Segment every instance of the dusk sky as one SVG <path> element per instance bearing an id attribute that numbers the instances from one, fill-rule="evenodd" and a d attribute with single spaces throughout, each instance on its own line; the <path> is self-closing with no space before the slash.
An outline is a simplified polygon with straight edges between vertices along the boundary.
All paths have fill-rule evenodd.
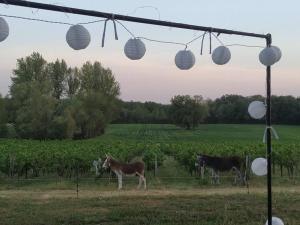
<path id="1" fill-rule="evenodd" d="M 260 48 L 230 47 L 232 57 L 230 62 L 223 66 L 218 66 L 213 63 L 209 54 L 209 45 L 208 38 L 205 39 L 204 51 L 202 57 L 200 54 L 201 38 L 188 47 L 196 55 L 196 64 L 190 71 L 181 71 L 175 66 L 174 61 L 175 54 L 184 48 L 177 45 L 163 44 L 144 41 L 147 49 L 145 57 L 138 61 L 131 61 L 125 56 L 123 51 L 124 45 L 130 36 L 121 26 L 117 26 L 119 41 L 114 40 L 113 27 L 112 22 L 108 22 L 105 47 L 100 47 L 104 22 L 86 25 L 91 34 L 92 39 L 88 48 L 80 51 L 74 51 L 66 44 L 65 37 L 69 25 L 52 24 L 8 18 L 4 18 L 9 23 L 10 33 L 8 39 L 0 43 L 0 55 L 1 59 L 0 76 L 0 93 L 5 96 L 8 92 L 12 71 L 15 67 L 17 58 L 28 56 L 35 51 L 41 53 L 46 60 L 65 59 L 69 66 L 80 66 L 87 61 L 100 61 L 104 67 L 110 67 L 121 86 L 121 96 L 122 100 L 147 101 L 152 101 L 168 103 L 172 96 L 179 94 L 201 95 L 207 98 L 215 98 L 225 94 L 239 94 L 246 95 L 265 94 L 265 69 L 260 63 L 258 59 Z M 113 0 L 109 1 L 89 0 L 73 1 L 69 0 L 43 1 L 38 2 L 49 3 L 119 14 L 128 14 L 134 16 L 158 19 L 158 12 L 151 8 L 134 9 L 144 6 L 153 6 L 159 9 L 161 20 L 179 22 L 259 33 L 271 33 L 273 37 L 273 44 L 281 48 L 283 55 L 281 61 L 274 66 L 272 78 L 273 94 L 300 96 L 300 46 L 298 38 L 300 37 L 300 1 L 294 0 L 281 1 L 277 0 L 257 0 L 247 1 L 229 0 L 225 1 L 217 0 L 187 0 L 183 1 L 171 0 Z M 123 22 L 135 35 L 166 41 L 187 42 L 202 33 L 185 30 Z M 10 6 L 0 5 L 0 14 L 13 15 L 73 23 L 95 20 L 95 18 L 75 15 Z M 227 35 L 220 35 L 220 40 L 226 44 L 240 44 L 264 46 L 266 40 L 260 39 Z M 213 39 L 213 49 L 220 44 Z"/>

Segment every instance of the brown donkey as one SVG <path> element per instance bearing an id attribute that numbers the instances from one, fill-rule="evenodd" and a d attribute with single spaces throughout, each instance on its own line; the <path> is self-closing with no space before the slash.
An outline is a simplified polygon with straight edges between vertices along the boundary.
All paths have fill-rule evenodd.
<path id="1" fill-rule="evenodd" d="M 142 184 L 143 181 L 144 185 L 144 189 L 146 189 L 146 179 L 144 175 L 145 170 L 145 166 L 144 162 L 140 162 L 128 163 L 130 164 L 120 162 L 114 159 L 110 156 L 106 155 L 106 158 L 103 164 L 103 168 L 108 168 L 108 167 L 115 173 L 118 178 L 118 190 L 122 189 L 122 177 L 123 175 L 128 176 L 139 176 L 139 183 L 138 188 L 140 188 Z"/>

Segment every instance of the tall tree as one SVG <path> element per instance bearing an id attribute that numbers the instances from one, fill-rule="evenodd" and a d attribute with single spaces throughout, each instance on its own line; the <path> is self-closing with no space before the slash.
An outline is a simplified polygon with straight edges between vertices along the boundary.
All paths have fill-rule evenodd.
<path id="1" fill-rule="evenodd" d="M 18 59 L 17 63 L 17 67 L 14 71 L 14 75 L 12 78 L 12 85 L 10 89 L 10 93 L 12 98 L 12 103 L 15 109 L 15 123 L 17 132 L 21 137 L 42 139 L 47 137 L 47 130 L 52 118 L 52 115 L 55 109 L 54 99 L 51 97 L 53 92 L 51 85 L 51 79 L 48 70 L 47 63 L 39 53 L 34 53 L 30 56 L 25 58 Z"/>
<path id="2" fill-rule="evenodd" d="M 120 93 L 120 90 L 118 82 L 116 82 L 111 70 L 103 68 L 99 62 L 95 62 L 94 65 L 88 62 L 83 65 L 80 71 L 80 84 L 81 84 L 78 96 L 77 111 L 75 119 L 79 128 L 78 132 L 79 132 L 81 136 L 87 138 L 102 134 L 108 123 L 110 123 L 114 117 L 116 117 L 118 112 L 119 104 L 118 97 Z"/>
<path id="3" fill-rule="evenodd" d="M 7 133 L 8 133 L 7 124 L 8 119 L 7 116 L 6 105 L 5 98 L 2 98 L 1 93 L 0 95 L 0 137 L 6 137 Z"/>
<path id="4" fill-rule="evenodd" d="M 79 68 L 73 68 L 75 69 L 69 68 L 67 72 L 66 81 L 66 94 L 68 98 L 71 98 L 77 94 L 80 87 L 80 73 L 78 69 Z"/>
<path id="5" fill-rule="evenodd" d="M 67 77 L 68 71 L 67 65 L 65 61 L 63 60 L 59 61 L 58 59 L 53 63 L 48 64 L 48 68 L 52 86 L 53 86 L 53 97 L 57 98 L 55 99 L 59 99 L 62 97 L 63 93 L 65 90 L 65 81 Z"/>
<path id="6" fill-rule="evenodd" d="M 171 117 L 174 124 L 187 129 L 195 128 L 197 126 L 205 119 L 208 114 L 208 108 L 206 103 L 203 99 L 202 96 L 196 96 L 192 97 L 188 95 L 177 95 L 171 99 L 170 113 L 170 117 Z"/>
<path id="7" fill-rule="evenodd" d="M 10 92 L 11 98 L 11 105 L 10 110 L 14 111 L 12 120 L 15 124 L 16 130 L 20 137 L 40 139 L 51 138 L 70 138 L 77 134 L 82 138 L 89 138 L 104 133 L 105 128 L 118 113 L 119 105 L 118 97 L 120 93 L 119 84 L 115 79 L 110 69 L 103 68 L 99 62 L 92 64 L 88 62 L 83 65 L 81 69 L 73 68 L 69 68 L 64 60 L 57 60 L 53 63 L 47 63 L 39 53 L 33 53 L 33 55 L 17 60 L 17 67 L 14 71 Z"/>

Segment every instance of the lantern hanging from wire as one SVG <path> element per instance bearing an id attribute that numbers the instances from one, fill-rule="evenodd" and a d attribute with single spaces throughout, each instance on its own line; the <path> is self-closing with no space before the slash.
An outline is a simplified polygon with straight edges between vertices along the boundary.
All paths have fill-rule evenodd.
<path id="1" fill-rule="evenodd" d="M 184 49 L 186 50 L 181 50 L 176 54 L 175 59 L 175 63 L 178 68 L 182 70 L 188 70 L 192 68 L 194 66 L 195 62 L 195 57 L 193 53 L 189 50 Z"/>
<path id="2" fill-rule="evenodd" d="M 140 39 L 136 38 L 130 38 L 126 43 L 124 48 L 124 52 L 127 57 L 132 60 L 138 60 L 142 58 L 145 55 L 146 49 L 145 45 Z"/>
<path id="3" fill-rule="evenodd" d="M 254 101 L 250 103 L 248 107 L 248 112 L 253 119 L 260 119 L 264 117 L 266 113 L 266 107 L 264 103 L 260 101 Z"/>
<path id="4" fill-rule="evenodd" d="M 9 28 L 8 24 L 4 18 L 0 17 L 0 42 L 4 41 L 8 36 L 9 34 Z"/>
<path id="5" fill-rule="evenodd" d="M 263 176 L 267 174 L 267 160 L 264 158 L 257 158 L 252 162 L 251 167 L 251 169 L 254 174 L 258 176 Z"/>
<path id="6" fill-rule="evenodd" d="M 277 58 L 276 62 L 277 62 L 281 59 L 282 55 L 282 53 L 279 47 L 275 46 L 271 46 L 271 47 L 273 50 L 273 52 L 274 50 L 277 56 Z"/>
<path id="7" fill-rule="evenodd" d="M 231 58 L 231 53 L 229 49 L 230 48 L 228 48 L 224 46 L 220 46 L 215 49 L 214 50 L 212 54 L 212 59 L 215 64 L 219 65 L 223 65 L 229 62 Z"/>
<path id="8" fill-rule="evenodd" d="M 283 221 L 281 219 L 277 217 L 272 217 L 272 225 L 284 225 Z M 268 225 L 268 219 L 266 223 L 265 225 Z"/>
<path id="9" fill-rule="evenodd" d="M 270 66 L 274 64 L 280 60 L 282 55 L 281 51 L 278 47 L 274 46 L 269 46 L 271 47 L 267 47 L 262 50 L 259 55 L 259 59 L 262 64 L 266 66 Z"/>
<path id="10" fill-rule="evenodd" d="M 90 34 L 89 32 L 84 26 L 80 25 L 74 25 L 70 27 L 66 35 L 66 40 L 68 44 L 72 49 L 77 50 L 85 49 L 89 44 L 91 40 Z"/>

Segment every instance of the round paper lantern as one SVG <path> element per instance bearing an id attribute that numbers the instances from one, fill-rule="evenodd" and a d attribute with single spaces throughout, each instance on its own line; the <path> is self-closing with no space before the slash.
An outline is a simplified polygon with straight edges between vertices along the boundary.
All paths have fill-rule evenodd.
<path id="1" fill-rule="evenodd" d="M 219 65 L 223 65 L 227 63 L 228 63 L 231 58 L 231 54 L 229 49 L 227 47 L 223 46 L 221 46 L 217 47 L 213 52 L 212 55 L 212 59 L 215 64 Z"/>
<path id="2" fill-rule="evenodd" d="M 0 17 L 0 42 L 4 41 L 8 36 L 9 34 L 9 28 L 8 24 L 4 18 Z"/>
<path id="3" fill-rule="evenodd" d="M 270 47 L 267 47 L 265 48 L 261 51 L 259 55 L 259 59 L 262 64 L 266 66 L 270 66 L 277 62 L 279 60 L 278 57 L 278 53 L 274 48 Z"/>
<path id="4" fill-rule="evenodd" d="M 252 163 L 251 168 L 254 174 L 258 176 L 263 176 L 267 174 L 267 160 L 264 158 L 256 158 Z"/>
<path id="5" fill-rule="evenodd" d="M 84 26 L 80 25 L 74 25 L 70 27 L 66 35 L 66 40 L 69 46 L 75 50 L 79 50 L 84 49 L 88 46 L 91 40 L 90 34 L 89 32 Z"/>
<path id="6" fill-rule="evenodd" d="M 195 63 L 195 57 L 193 53 L 189 50 L 182 50 L 178 52 L 175 57 L 175 63 L 178 68 L 182 70 L 187 70 L 193 67 Z"/>
<path id="7" fill-rule="evenodd" d="M 145 44 L 139 39 L 135 38 L 132 38 L 127 41 L 124 48 L 124 52 L 127 57 L 132 60 L 138 60 L 142 58 L 145 54 L 146 50 Z"/>
<path id="8" fill-rule="evenodd" d="M 264 117 L 266 113 L 266 107 L 264 103 L 260 101 L 254 101 L 250 103 L 248 107 L 248 112 L 252 118 L 256 119 L 260 119 Z"/>
<path id="9" fill-rule="evenodd" d="M 272 225 L 284 225 L 283 221 L 281 219 L 277 217 L 272 217 Z M 268 219 L 266 223 L 265 225 L 268 225 Z"/>
<path id="10" fill-rule="evenodd" d="M 277 58 L 276 62 L 277 62 L 281 59 L 282 53 L 280 49 L 276 46 L 271 46 L 271 47 L 273 50 L 273 52 L 274 50 L 277 56 Z"/>

